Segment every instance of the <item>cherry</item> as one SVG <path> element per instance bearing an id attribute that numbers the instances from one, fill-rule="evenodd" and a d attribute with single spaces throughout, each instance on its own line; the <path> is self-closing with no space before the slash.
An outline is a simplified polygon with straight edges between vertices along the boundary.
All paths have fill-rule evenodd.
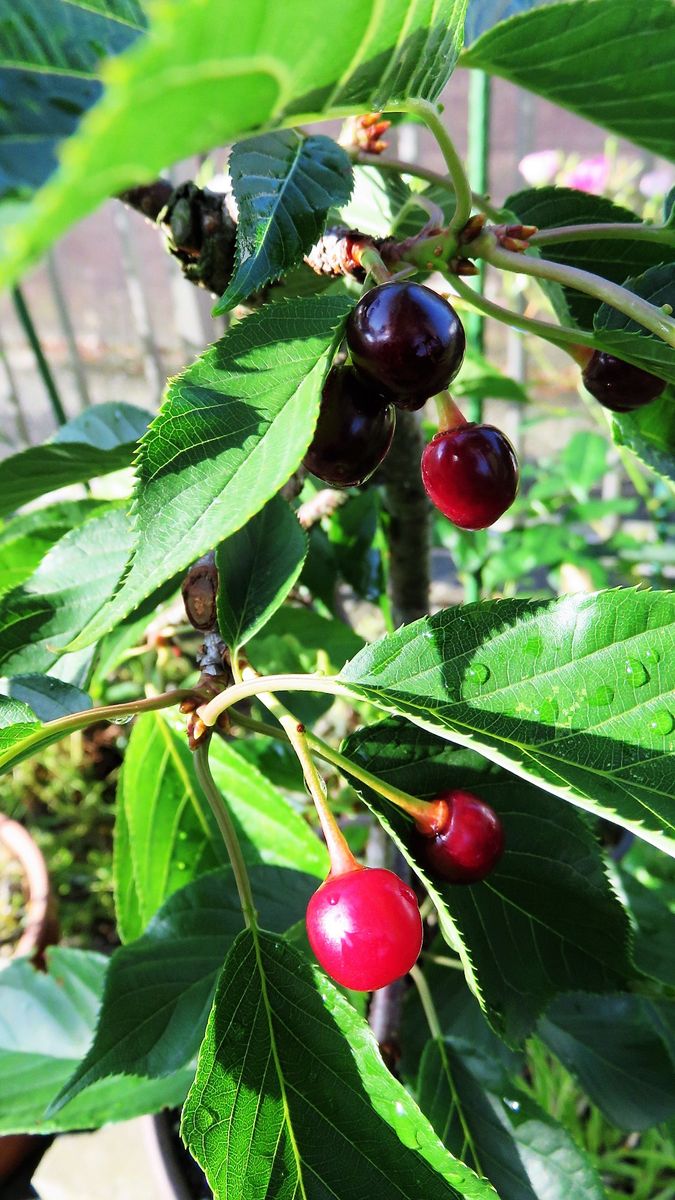
<path id="1" fill-rule="evenodd" d="M 421 466 L 424 486 L 433 504 L 458 527 L 470 530 L 482 529 L 492 524 L 510 507 L 517 493 L 519 476 L 517 459 L 511 443 L 501 431 L 490 425 L 466 423 L 453 428 L 442 430 L 434 436 L 423 452 Z"/>
<path id="2" fill-rule="evenodd" d="M 387 283 L 374 288 L 362 297 L 348 318 L 346 336 L 353 362 L 360 372 L 393 398 L 400 407 L 411 408 L 421 407 L 427 398 L 445 389 L 460 368 L 465 350 L 465 337 L 462 325 L 455 311 L 447 301 L 427 287 L 406 281 Z"/>
<path id="3" fill-rule="evenodd" d="M 595 351 L 582 374 L 582 380 L 588 392 L 606 408 L 616 412 L 628 412 L 648 404 L 660 396 L 666 386 L 665 381 L 646 371 L 605 352 Z"/>
<path id="4" fill-rule="evenodd" d="M 342 487 L 363 483 L 382 462 L 390 446 L 395 426 L 395 409 L 372 390 L 372 385 L 361 379 L 351 366 L 339 366 L 331 369 L 324 384 L 319 415 L 313 439 L 303 461 L 309 471 L 324 481 L 335 486 Z"/>
<path id="5" fill-rule="evenodd" d="M 306 917 L 307 932 L 312 949 L 322 967 L 341 985 L 358 991 L 371 991 L 383 987 L 406 974 L 414 964 L 421 950 L 423 931 L 417 900 L 411 888 L 392 872 L 381 868 L 365 868 L 354 862 L 354 868 L 339 874 L 331 873 L 310 899 Z"/>
<path id="6" fill-rule="evenodd" d="M 439 796 L 437 801 L 445 801 L 448 807 L 447 823 L 436 833 L 426 837 L 424 843 L 424 853 L 428 863 L 436 875 L 443 879 L 456 883 L 471 883 L 482 879 L 492 871 L 504 851 L 504 833 L 501 821 L 491 806 L 470 792 L 455 790 Z"/>

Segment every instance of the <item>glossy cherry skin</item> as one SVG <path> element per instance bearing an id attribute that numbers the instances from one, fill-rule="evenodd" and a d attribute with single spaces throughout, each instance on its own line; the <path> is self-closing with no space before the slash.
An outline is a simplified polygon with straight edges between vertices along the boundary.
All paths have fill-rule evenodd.
<path id="1" fill-rule="evenodd" d="M 433 504 L 458 527 L 470 530 L 481 529 L 491 525 L 510 507 L 517 493 L 519 477 L 518 464 L 513 447 L 504 434 L 493 426 L 468 423 L 449 430 L 440 431 L 424 449 L 421 465 L 424 486 Z"/>
<path id="2" fill-rule="evenodd" d="M 587 390 L 603 407 L 616 412 L 628 412 L 648 404 L 660 396 L 666 386 L 666 382 L 656 376 L 605 352 L 595 351 L 582 374 L 583 383 Z"/>
<path id="3" fill-rule="evenodd" d="M 339 366 L 331 369 L 324 384 L 319 415 L 313 439 L 303 461 L 307 470 L 329 484 L 340 487 L 362 484 L 382 462 L 390 446 L 395 427 L 395 411 L 392 405 L 385 403 L 368 382 L 359 378 L 353 367 Z"/>
<path id="4" fill-rule="evenodd" d="M 437 798 L 447 801 L 449 812 L 447 824 L 433 837 L 424 839 L 423 853 L 430 868 L 437 877 L 455 883 L 471 883 L 482 879 L 492 871 L 502 855 L 505 843 L 503 826 L 497 814 L 489 805 L 473 794 L 456 789 Z"/>
<path id="5" fill-rule="evenodd" d="M 352 359 L 359 372 L 370 379 L 387 394 L 395 397 L 400 407 L 419 408 L 427 398 L 445 389 L 461 367 L 465 348 L 465 334 L 458 316 L 449 303 L 430 289 L 418 284 L 405 281 L 387 283 L 374 288 L 363 296 L 348 318 L 346 336 Z"/>
<path id="6" fill-rule="evenodd" d="M 423 931 L 417 900 L 411 888 L 392 872 L 382 868 L 358 868 L 336 876 L 330 875 L 310 899 L 306 917 L 307 932 L 312 950 L 323 969 L 341 985 L 354 990 L 371 991 L 383 987 L 406 974 L 414 964 L 421 950 Z"/>

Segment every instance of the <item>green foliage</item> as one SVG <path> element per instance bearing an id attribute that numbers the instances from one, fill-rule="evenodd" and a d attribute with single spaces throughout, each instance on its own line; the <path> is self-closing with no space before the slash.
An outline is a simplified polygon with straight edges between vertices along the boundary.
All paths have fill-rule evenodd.
<path id="1" fill-rule="evenodd" d="M 326 296 L 275 302 L 234 327 L 170 385 L 165 403 L 142 440 L 136 466 L 137 480 L 134 509 L 136 543 L 124 579 L 112 600 L 105 604 L 76 641 L 79 648 L 109 631 L 154 589 L 253 517 L 287 480 L 298 465 L 309 444 L 318 411 L 322 383 L 329 366 L 329 356 L 351 304 L 340 297 Z"/>
<path id="2" fill-rule="evenodd" d="M 483 34 L 462 56 L 462 65 L 485 70 L 503 77 L 666 158 L 675 158 L 675 145 L 670 117 L 675 99 L 674 84 L 670 64 L 675 54 L 675 31 L 670 0 L 646 0 L 637 7 L 632 0 L 567 0 L 512 17 Z M 630 71 L 625 70 L 629 56 Z"/>
<path id="3" fill-rule="evenodd" d="M 307 539 L 291 509 L 280 497 L 275 497 L 239 531 L 220 544 L 216 551 L 216 564 L 218 572 L 217 610 L 220 633 L 227 645 L 232 648 L 241 647 L 262 628 L 283 602 L 301 571 L 307 552 Z"/>
<path id="4" fill-rule="evenodd" d="M 346 152 L 331 139 L 321 135 L 303 136 L 292 129 L 241 142 L 234 146 L 228 165 L 238 212 L 234 273 L 226 292 L 214 310 L 218 313 L 227 311 L 299 263 L 323 231 L 328 210 L 347 202 L 352 188 L 351 164 Z"/>
<path id="5" fill-rule="evenodd" d="M 619 284 L 631 277 L 640 275 L 649 268 L 675 260 L 675 248 L 669 245 L 626 236 L 562 241 L 541 248 L 547 259 L 587 271 Z M 613 203 L 604 196 L 598 196 L 571 188 L 545 187 L 522 191 L 507 198 L 503 205 L 524 223 L 535 225 L 542 230 L 555 227 L 605 223 L 640 223 L 640 218 L 628 209 Z M 586 329 L 593 329 L 593 320 L 601 301 L 573 289 L 554 284 L 545 289 L 554 302 L 557 298 L 556 310 L 563 323 L 575 323 Z M 559 302 L 561 292 L 564 301 Z"/>
<path id="6" fill-rule="evenodd" d="M 65 486 L 87 480 L 129 466 L 136 441 L 143 435 L 151 418 L 149 413 L 127 404 L 104 403 L 80 415 L 60 428 L 53 438 L 42 446 L 29 448 L 4 461 L 2 488 L 0 495 L 0 515 L 4 515 L 38 497 Z"/>
<path id="7" fill-rule="evenodd" d="M 99 98 L 101 91 L 100 73 L 102 57 L 119 53 L 132 43 L 145 24 L 143 12 L 136 0 L 97 0 L 88 3 L 72 0 L 18 0 L 0 16 L 0 80 L 4 99 L 0 121 L 0 198 L 41 185 L 56 166 L 56 145 L 73 132 L 84 112 Z"/>
<path id="8" fill-rule="evenodd" d="M 254 1182 L 258 1191 L 286 1198 L 299 1193 L 311 1199 L 328 1193 L 347 1198 L 358 1188 L 377 1200 L 390 1197 L 393 1178 L 400 1197 L 465 1197 L 469 1200 L 489 1200 L 495 1192 L 445 1151 L 413 1101 L 383 1064 L 368 1026 L 329 981 L 311 969 L 306 960 L 281 939 L 255 930 L 240 934 L 225 964 L 200 1053 L 196 1077 L 184 1108 L 182 1132 L 188 1146 L 205 1171 L 217 1199 L 244 1195 Z M 246 1161 L 245 1178 L 239 1165 L 243 1153 Z M 266 1102 L 259 1108 L 258 1095 L 263 1094 Z"/>
<path id="9" fill-rule="evenodd" d="M 55 1113 L 90 1085 L 111 1075 L 140 1075 L 153 1079 L 168 1076 L 189 1064 L 199 1049 L 213 997 L 216 981 L 231 945 L 244 926 L 241 907 L 231 868 L 227 867 L 201 877 L 169 897 L 140 938 L 114 952 L 108 970 L 94 1042 L 51 1108 Z M 317 879 L 299 872 L 272 867 L 253 867 L 250 874 L 259 915 L 266 928 L 282 932 L 302 917 Z"/>
<path id="10" fill-rule="evenodd" d="M 280 6 L 268 0 L 254 0 L 243 13 L 234 0 L 210 0 L 197 6 L 172 0 L 153 10 L 149 34 L 123 56 L 103 67 L 101 77 L 106 89 L 103 101 L 92 110 L 63 155 L 61 169 L 23 222 L 7 231 L 0 281 L 8 284 L 70 226 L 107 197 L 150 178 L 170 163 L 294 119 L 299 123 L 348 111 L 376 110 L 410 96 L 435 100 L 450 76 L 461 47 L 466 0 L 443 0 L 434 7 L 406 0 L 391 0 L 385 11 L 371 1 L 347 0 L 341 7 L 339 22 L 329 22 L 313 0 L 294 0 L 293 6 Z M 205 47 L 215 68 L 204 72 Z"/>
<path id="11" fill-rule="evenodd" d="M 633 412 L 622 414 L 612 414 L 612 435 L 616 444 L 627 447 L 656 474 L 665 479 L 672 488 L 675 484 L 675 388 L 671 383 L 658 400 Z"/>
<path id="12" fill-rule="evenodd" d="M 626 358 L 671 383 L 675 383 L 675 356 L 672 346 L 654 335 L 649 335 L 635 322 L 604 302 L 594 317 L 594 327 L 601 339 L 603 348 L 621 357 Z M 668 305 L 675 312 L 675 262 L 649 268 L 638 277 L 625 280 L 624 287 L 658 307 Z"/>
<path id="13" fill-rule="evenodd" d="M 0 1033 L 0 1065 L 4 1082 L 0 1102 L 0 1132 L 28 1131 L 44 1133 L 93 1127 L 105 1122 L 126 1120 L 143 1113 L 157 1111 L 167 1104 L 180 1103 L 189 1085 L 190 1071 L 179 1071 L 159 1083 L 136 1077 L 110 1077 L 89 1088 L 55 1116 L 45 1116 L 45 1112 L 86 1050 L 93 1031 L 102 994 L 107 964 L 105 957 L 92 952 L 53 948 L 48 952 L 49 974 L 37 971 L 25 960 L 17 960 L 0 972 L 0 1001 L 3 1017 Z"/>
<path id="14" fill-rule="evenodd" d="M 672 854 L 675 850 L 671 807 L 666 791 L 673 732 L 671 631 L 673 604 L 671 594 L 620 591 L 566 597 L 554 602 L 500 601 L 448 610 L 412 624 L 368 647 L 343 669 L 339 678 L 378 707 L 401 714 L 451 741 L 479 750 L 486 757 L 568 801 L 624 826 Z"/>
<path id="15" fill-rule="evenodd" d="M 633 974 L 628 958 L 628 924 L 626 914 L 610 886 L 598 844 L 585 818 L 569 806 L 504 771 L 471 750 L 463 750 L 406 721 L 391 720 L 351 736 L 342 747 L 346 755 L 390 785 L 429 800 L 454 788 L 463 788 L 487 801 L 502 819 L 507 846 L 502 859 L 486 880 L 466 888 L 437 881 L 425 866 L 423 842 L 409 819 L 371 789 L 353 782 L 386 829 L 391 833 L 436 907 L 441 933 L 462 960 L 467 980 L 498 1032 L 511 1042 L 523 1040 L 552 996 L 575 987 L 610 991 Z"/>

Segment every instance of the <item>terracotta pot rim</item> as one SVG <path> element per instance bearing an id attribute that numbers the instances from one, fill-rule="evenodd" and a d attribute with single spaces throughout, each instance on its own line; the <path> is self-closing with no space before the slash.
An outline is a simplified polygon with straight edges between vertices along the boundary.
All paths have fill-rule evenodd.
<path id="1" fill-rule="evenodd" d="M 22 934 L 13 951 L 11 958 L 38 956 L 46 945 L 56 940 L 54 906 L 51 884 L 45 859 L 29 831 L 20 823 L 0 813 L 0 842 L 5 848 L 21 865 L 27 886 L 26 917 Z"/>

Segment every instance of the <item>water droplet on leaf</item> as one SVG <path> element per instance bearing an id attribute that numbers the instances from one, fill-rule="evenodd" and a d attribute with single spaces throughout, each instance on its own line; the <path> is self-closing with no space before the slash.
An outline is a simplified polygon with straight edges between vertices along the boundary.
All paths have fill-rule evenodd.
<path id="1" fill-rule="evenodd" d="M 651 666 L 660 662 L 661 656 L 660 652 L 654 648 L 649 648 L 645 653 L 645 658 Z"/>
<path id="2" fill-rule="evenodd" d="M 490 676 L 490 670 L 484 663 L 475 662 L 468 667 L 467 676 L 471 680 L 481 684 L 486 682 Z"/>
<path id="3" fill-rule="evenodd" d="M 533 716 L 538 720 L 545 723 L 555 723 L 559 714 L 559 705 L 555 699 L 548 699 L 541 702 L 538 707 L 533 709 Z"/>
<path id="4" fill-rule="evenodd" d="M 614 698 L 614 689 L 608 685 L 600 685 L 588 698 L 588 703 L 593 706 L 602 706 L 611 704 Z"/>
<path id="5" fill-rule="evenodd" d="M 653 714 L 649 722 L 649 727 L 651 731 L 665 736 L 672 732 L 675 725 L 675 720 L 670 712 L 666 710 L 661 710 Z"/>
<path id="6" fill-rule="evenodd" d="M 215 1123 L 216 1115 L 213 1111 L 202 1104 L 196 1111 L 194 1117 L 195 1127 L 202 1133 L 207 1131 Z"/>
<path id="7" fill-rule="evenodd" d="M 629 658 L 625 660 L 624 668 L 626 676 L 633 686 L 638 687 L 646 684 L 649 680 L 649 674 L 645 666 L 639 659 Z"/>
<path id="8" fill-rule="evenodd" d="M 533 635 L 528 638 L 524 647 L 524 652 L 532 657 L 536 657 L 543 651 L 543 639 L 538 635 Z"/>

